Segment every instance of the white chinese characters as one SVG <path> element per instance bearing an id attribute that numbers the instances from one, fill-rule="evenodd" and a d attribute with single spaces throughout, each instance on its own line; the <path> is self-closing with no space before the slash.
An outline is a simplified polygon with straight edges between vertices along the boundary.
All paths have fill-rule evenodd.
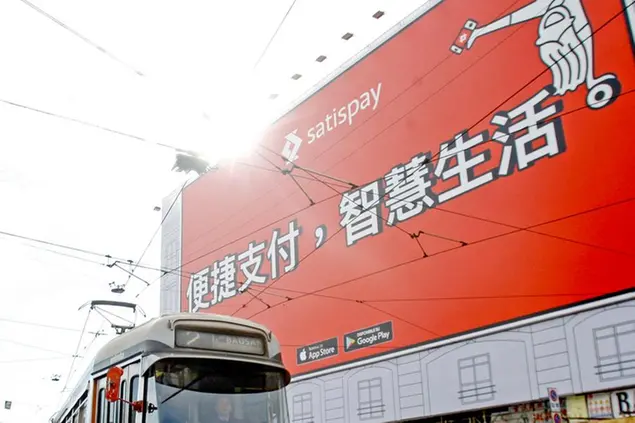
<path id="1" fill-rule="evenodd" d="M 267 242 L 250 242 L 245 251 L 235 254 L 228 254 L 223 258 L 214 262 L 211 266 L 191 275 L 187 288 L 188 310 L 192 312 L 197 312 L 220 304 L 248 290 L 253 284 L 262 285 L 266 283 L 268 279 L 277 279 L 284 273 L 290 272 L 297 268 L 300 259 L 299 254 L 299 243 L 298 239 L 303 230 L 294 219 L 288 225 L 288 232 L 282 235 L 280 230 L 274 230 L 267 250 Z M 265 257 L 269 260 L 270 272 L 266 275 L 263 268 L 266 262 Z"/>
<path id="2" fill-rule="evenodd" d="M 561 119 L 558 115 L 563 109 L 561 99 L 545 106 L 545 101 L 556 94 L 555 88 L 549 86 L 511 110 L 495 114 L 491 122 L 496 128 L 491 140 L 487 130 L 471 136 L 468 130 L 460 132 L 450 141 L 441 143 L 438 155 L 432 157 L 429 152 L 416 154 L 408 163 L 395 166 L 382 179 L 343 194 L 339 205 L 340 213 L 340 226 L 345 230 L 347 246 L 351 246 L 363 239 L 381 233 L 383 220 L 391 227 L 413 218 L 430 209 L 490 183 L 500 177 L 510 175 L 516 167 L 521 172 L 539 160 L 563 153 L 566 148 Z M 500 152 L 500 161 L 492 166 L 492 151 L 496 147 Z M 388 218 L 382 218 L 382 204 L 388 211 Z"/>
<path id="3" fill-rule="evenodd" d="M 384 226 L 397 226 L 457 197 L 467 194 L 496 180 L 525 170 L 544 158 L 552 158 L 567 150 L 560 115 L 563 109 L 562 100 L 547 101 L 555 95 L 555 88 L 548 86 L 510 110 L 497 112 L 490 121 L 494 128 L 492 137 L 487 130 L 477 133 L 465 130 L 453 136 L 452 140 L 441 143 L 438 154 L 418 153 L 406 162 L 394 166 L 381 178 L 342 194 L 338 205 L 340 230 L 344 232 L 348 248 L 365 239 L 382 233 Z M 244 250 L 227 254 L 213 262 L 210 266 L 191 275 L 186 293 L 189 311 L 195 312 L 218 305 L 239 295 L 255 285 L 262 286 L 270 280 L 274 282 L 298 268 L 300 261 L 300 237 L 304 231 L 296 219 L 287 222 L 286 227 L 273 229 L 269 242 L 250 241 Z M 314 248 L 324 248 L 330 238 L 326 238 L 327 228 L 324 224 L 315 228 L 316 241 Z"/>

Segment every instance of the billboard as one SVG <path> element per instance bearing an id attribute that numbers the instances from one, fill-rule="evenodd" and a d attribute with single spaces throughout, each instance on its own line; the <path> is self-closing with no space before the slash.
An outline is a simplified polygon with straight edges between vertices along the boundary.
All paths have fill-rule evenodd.
<path id="1" fill-rule="evenodd" d="M 250 156 L 226 163 L 189 186 L 183 193 L 181 307 L 183 311 L 220 313 L 253 319 L 270 327 L 279 336 L 287 366 L 296 375 L 420 344 L 627 290 L 635 286 L 632 269 L 635 255 L 635 171 L 632 139 L 635 79 L 632 0 L 478 0 L 432 0 L 422 16 L 276 122 Z"/>

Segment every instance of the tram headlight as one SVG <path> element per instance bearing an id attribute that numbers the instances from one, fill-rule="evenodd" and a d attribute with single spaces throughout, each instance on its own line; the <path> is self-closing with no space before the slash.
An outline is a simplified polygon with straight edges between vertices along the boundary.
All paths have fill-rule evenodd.
<path id="1" fill-rule="evenodd" d="M 177 347 L 209 350 L 247 354 L 262 355 L 266 354 L 265 338 L 255 336 L 197 331 L 182 329 L 176 329 L 175 338 L 175 344 Z"/>

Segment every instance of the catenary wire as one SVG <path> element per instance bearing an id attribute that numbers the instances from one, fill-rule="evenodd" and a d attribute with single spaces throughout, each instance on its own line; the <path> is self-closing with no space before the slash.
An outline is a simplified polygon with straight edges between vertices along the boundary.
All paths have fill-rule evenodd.
<path id="1" fill-rule="evenodd" d="M 168 146 L 166 147 L 173 148 L 175 147 L 169 146 Z M 35 110 L 38 111 L 40 110 Z M 134 137 L 137 138 L 139 137 Z M 451 57 L 450 55 L 449 57 Z M 522 25 L 521 24 L 521 26 L 522 26 Z M 596 30 L 596 32 L 597 32 L 597 31 Z M 490 49 L 490 51 L 491 51 L 491 50 Z M 425 76 L 425 75 L 424 74 L 424 76 Z M 15 105 L 15 104 L 14 103 L 14 105 Z M 48 114 L 48 113 L 47 112 L 47 114 Z M 118 131 L 117 132 L 118 134 Z"/>
<path id="2" fill-rule="evenodd" d="M 59 326 L 51 325 L 42 323 L 22 321 L 18 320 L 0 317 L 0 323 L 8 323 L 22 325 L 26 325 L 35 327 L 39 327 L 49 329 L 53 329 L 63 331 L 77 332 L 81 332 L 81 329 Z M 85 332 L 91 334 L 101 334 L 98 332 Z"/>
<path id="3" fill-rule="evenodd" d="M 397 94 L 395 98 L 391 99 L 386 105 L 387 106 L 420 83 L 419 82 L 435 70 L 443 63 L 455 55 L 454 54 L 450 54 L 423 75 L 415 80 L 415 81 L 399 93 Z M 366 120 L 360 122 L 358 126 L 349 133 L 338 139 L 335 143 L 339 142 L 371 120 L 373 117 L 379 113 L 379 111 L 369 116 Z M 249 201 L 257 201 L 272 192 L 274 188 L 266 191 L 255 199 Z M 501 12 L 499 16 L 502 16 L 516 4 L 521 0 L 516 0 L 514 3 Z M 194 241 L 213 230 L 215 227 L 199 235 Z M 502 42 L 496 45 L 490 52 L 501 44 Z M 467 70 L 473 66 L 473 64 L 464 69 Z M 527 24 L 526 23 L 518 25 L 522 27 Z M 513 33 L 517 32 L 521 28 L 517 28 Z M 224 222 L 221 222 L 215 226 L 219 226 Z M 243 209 L 243 207 L 239 207 L 239 209 Z"/>
<path id="4" fill-rule="evenodd" d="M 30 344 L 22 343 L 14 340 L 6 339 L 0 339 L 0 342 L 6 343 L 33 349 L 42 351 L 47 352 L 59 354 L 68 357 L 72 356 L 72 354 L 59 351 Z"/>
<path id="5" fill-rule="evenodd" d="M 214 249 L 205 252 L 186 262 L 181 265 L 171 269 L 159 269 L 147 267 L 152 270 L 159 270 L 165 274 L 175 274 L 179 276 L 189 277 L 193 272 L 184 271 L 183 268 L 191 263 L 214 253 L 232 244 L 248 237 L 281 221 L 294 216 L 312 207 L 310 205 L 284 216 L 257 229 L 239 237 L 233 239 Z M 563 116 L 572 114 L 579 111 L 586 110 L 588 106 L 583 106 L 564 112 L 545 120 L 547 122 L 557 119 Z M 541 233 L 533 231 L 535 233 L 544 236 L 571 242 L 579 243 L 581 242 L 568 238 L 555 236 L 550 234 Z M 333 195 L 318 201 L 314 204 L 317 205 L 329 201 L 338 195 Z M 489 220 L 490 223 L 497 224 L 504 226 L 512 227 L 511 224 Z M 621 97 L 635 92 L 635 89 L 623 92 L 617 97 Z M 581 243 L 588 246 L 603 249 L 607 248 L 587 243 Z M 150 285 L 155 283 L 162 277 L 159 277 L 152 281 Z M 445 209 L 439 209 L 439 211 L 450 212 Z M 477 220 L 483 220 L 479 217 L 473 217 Z M 438 208 L 434 207 L 429 210 L 435 210 Z M 471 216 L 467 214 L 462 214 L 466 217 Z M 529 126 L 538 126 L 536 124 Z"/>
<path id="6" fill-rule="evenodd" d="M 455 56 L 455 53 L 450 53 L 419 77 L 415 78 L 413 82 L 397 94 L 385 104 L 383 109 L 371 114 L 357 126 L 332 143 L 313 159 L 316 159 L 325 154 L 339 143 L 358 130 L 366 123 L 371 120 L 376 116 L 381 113 L 382 110 L 386 110 L 388 106 L 396 101 L 412 89 L 419 85 L 426 77 L 430 75 L 446 62 Z M 482 56 L 463 70 L 455 77 L 442 86 L 438 91 L 432 94 L 433 95 L 439 92 L 470 69 L 484 57 L 488 55 L 493 51 L 518 32 L 524 27 L 530 23 L 524 22 L 519 24 L 511 31 L 509 35 L 496 44 Z M 517 0 L 506 8 L 498 15 L 497 19 L 504 15 L 521 1 Z"/>
<path id="7" fill-rule="evenodd" d="M 121 262 L 129 262 L 127 259 L 97 252 L 81 248 L 49 241 L 31 237 L 5 231 L 0 231 L 0 235 L 36 243 L 55 247 L 84 254 L 96 256 Z M 45 251 L 62 255 L 84 261 L 105 266 L 105 264 L 82 257 L 66 254 L 49 249 L 39 248 Z M 144 264 L 138 263 L 137 267 L 153 270 L 161 270 Z M 38 248 L 37 246 L 31 245 L 29 247 Z"/>
<path id="8" fill-rule="evenodd" d="M 151 140 L 128 133 L 83 120 L 47 111 L 30 106 L 0 98 L 0 102 L 4 103 L 11 106 L 24 109 L 60 119 L 69 121 L 90 127 L 114 134 L 124 137 L 130 138 L 139 141 L 174 150 L 176 149 L 176 147 Z"/>
<path id="9" fill-rule="evenodd" d="M 71 121 L 103 130 L 123 136 L 146 142 L 150 142 L 154 144 L 175 150 L 176 147 L 160 143 L 150 141 L 144 138 L 134 135 L 115 130 L 81 120 L 49 112 L 32 107 L 6 100 L 0 99 L 0 101 L 13 106 L 22 108 L 55 117 Z M 35 9 L 60 25 L 73 32 L 70 28 L 66 27 L 64 23 L 56 19 L 40 9 L 39 9 L 27 1 L 21 0 L 26 4 Z M 417 83 L 414 83 L 409 87 L 397 95 L 399 96 L 413 87 Z M 74 34 L 90 43 L 92 43 L 80 34 Z M 293 3 L 287 13 L 287 16 L 293 6 Z M 443 62 L 453 55 L 451 55 L 442 61 Z M 427 75 L 423 75 L 420 79 L 424 78 Z M 506 9 L 506 10 L 510 9 L 513 5 Z M 101 49 L 100 47 L 96 46 L 96 48 Z M 517 0 L 514 4 L 518 2 L 520 0 Z M 365 121 L 360 124 L 363 125 Z"/>
<path id="10" fill-rule="evenodd" d="M 172 269 L 158 269 L 146 266 L 147 269 L 160 271 L 164 274 L 175 274 L 187 277 L 191 275 L 191 272 L 183 271 L 183 267 L 197 260 L 213 253 L 272 225 L 297 214 L 311 207 L 312 206 L 308 206 L 295 212 L 276 220 L 249 233 L 224 244 L 217 248 L 209 251 L 192 259 L 185 263 Z M 592 247 L 612 251 L 609 249 L 589 243 L 582 243 L 579 241 L 568 238 L 533 231 L 534 233 L 560 240 L 578 243 Z M 559 118 L 563 116 L 572 114 L 579 111 L 587 109 L 587 106 L 583 106 L 561 113 L 545 120 L 546 123 Z M 486 219 L 491 223 L 509 227 L 515 227 L 507 223 L 499 222 L 490 219 Z M 621 93 L 618 97 L 624 96 L 635 92 L 635 88 Z M 333 199 L 336 196 L 331 196 L 317 202 L 316 205 Z M 483 220 L 483 218 L 462 213 L 463 217 L 471 217 L 477 220 Z M 439 208 L 438 210 L 443 212 L 452 213 L 451 211 Z M 156 283 L 161 277 L 152 281 L 150 285 Z M 146 287 L 136 296 L 138 297 L 148 287 Z M 618 250 L 612 252 L 625 253 Z M 430 210 L 437 210 L 436 206 Z M 529 126 L 538 126 L 536 124 Z"/>
<path id="11" fill-rule="evenodd" d="M 423 259 L 427 259 L 454 251 L 463 248 L 467 248 L 474 245 L 479 244 L 518 233 L 530 229 L 558 222 L 611 207 L 618 206 L 635 201 L 635 197 L 630 197 L 624 199 L 570 214 L 526 227 L 527 228 L 514 229 L 510 231 L 491 236 L 474 241 L 465 246 L 452 247 L 429 255 L 426 257 L 420 257 L 413 259 L 362 275 L 325 287 L 302 294 L 293 299 L 298 299 L 331 289 L 349 284 L 365 278 L 379 274 L 407 265 L 417 262 Z M 267 310 L 262 310 L 248 317 L 249 320 Z M 272 306 L 272 308 L 285 303 L 283 302 Z"/>
<path id="12" fill-rule="evenodd" d="M 385 298 L 373 300 L 367 300 L 341 296 L 301 291 L 289 288 L 278 288 L 276 287 L 271 290 L 287 292 L 291 294 L 305 295 L 308 294 L 315 297 L 354 303 L 380 303 L 403 302 L 418 302 L 463 301 L 498 300 L 538 298 L 578 297 L 597 296 L 606 294 L 602 292 L 575 292 L 528 294 L 514 294 L 482 295 L 458 296 L 440 296 L 420 297 L 398 298 Z M 285 296 L 268 292 L 267 295 L 273 295 L 290 300 L 296 299 L 293 297 Z M 336 288 L 340 285 L 336 284 L 326 289 Z M 261 288 L 251 288 L 260 292 Z"/>
<path id="13" fill-rule="evenodd" d="M 106 55 L 112 60 L 129 69 L 139 76 L 143 77 L 144 74 L 130 65 L 115 56 L 110 52 L 101 46 L 92 41 L 77 31 L 71 28 L 66 24 L 27 0 L 19 0 L 23 3 L 55 23 L 100 52 Z"/>
<path id="14" fill-rule="evenodd" d="M 175 196 L 169 207 L 160 222 L 143 251 L 139 259 L 134 263 L 136 263 L 131 270 L 127 280 L 122 287 L 126 288 L 132 276 L 139 278 L 138 276 L 134 275 L 135 270 L 139 267 L 138 264 L 142 261 L 146 254 L 162 227 L 167 218 L 169 217 L 170 213 L 180 197 L 182 196 L 184 190 L 189 182 L 191 178 L 187 178 Z M 148 285 L 150 283 L 142 279 L 140 279 Z"/>
<path id="15" fill-rule="evenodd" d="M 71 378 L 71 376 L 76 359 L 80 349 L 82 340 L 86 330 L 90 315 L 90 311 L 89 311 L 84 322 L 75 351 L 73 358 L 70 365 L 64 385 L 62 389 L 62 393 L 66 389 Z M 99 333 L 102 330 L 100 329 Z"/>
<path id="16" fill-rule="evenodd" d="M 496 112 L 500 107 L 513 98 L 552 68 L 547 67 L 536 75 L 507 97 L 498 105 L 488 112 L 462 133 L 466 134 L 470 131 L 486 118 Z M 622 15 L 627 6 L 613 16 L 606 22 L 596 29 L 592 31 L 590 35 L 580 42 L 583 43 L 588 39 L 604 28 L 615 19 Z M 406 181 L 408 177 L 408 172 L 404 172 L 407 176 L 390 190 L 388 190 L 380 196 L 378 204 L 390 193 L 399 187 L 403 181 Z M 324 245 L 340 233 L 347 225 L 337 230 L 332 236 L 326 238 Z M 417 108 L 419 106 L 415 106 L 390 125 L 393 125 Z M 422 165 L 417 166 L 410 175 L 428 165 L 430 161 L 425 161 Z M 314 249 L 304 257 L 299 260 L 298 264 L 315 253 L 318 249 Z M 263 289 L 263 293 L 272 285 L 281 280 L 287 274 L 283 274 L 282 276 Z M 243 308 L 250 304 L 251 300 L 238 308 L 232 315 L 234 315 Z M 564 54 L 557 62 L 566 58 L 566 56 L 575 50 L 572 49 Z M 456 143 L 456 137 L 447 144 L 448 148 Z M 376 207 L 376 203 L 372 206 L 363 208 L 363 213 L 372 207 Z M 433 159 L 439 156 L 441 151 L 432 156 Z M 378 137 L 380 133 L 375 135 L 370 139 Z"/>
<path id="17" fill-rule="evenodd" d="M 449 54 L 432 68 L 423 75 L 419 77 L 411 84 L 386 103 L 384 108 L 385 108 L 396 100 L 419 84 L 423 79 L 433 72 L 446 61 L 455 55 L 453 54 Z M 360 122 L 358 126 L 348 133 L 334 142 L 333 145 L 341 141 L 363 126 L 381 111 L 378 111 L 371 115 L 366 119 Z M 498 15 L 501 16 L 514 7 L 521 0 L 517 0 Z M 266 191 L 261 195 L 257 197 L 255 201 L 257 201 L 270 193 L 273 189 Z M 516 33 L 520 28 L 514 30 L 510 36 Z M 499 42 L 491 51 L 497 47 L 503 42 Z M 316 159 L 327 151 L 325 151 L 314 158 Z M 474 63 L 465 69 L 465 71 L 472 67 Z M 527 23 L 523 23 L 518 26 L 523 27 Z M 332 147 L 328 147 L 327 150 Z"/>
<path id="18" fill-rule="evenodd" d="M 456 76 L 449 81 L 434 93 L 423 101 L 438 93 L 461 76 L 468 70 L 502 44 L 523 28 L 528 23 L 522 23 L 505 38 L 489 50 L 482 56 Z M 429 71 L 403 90 L 394 98 L 389 101 L 384 108 L 396 100 L 414 87 L 424 78 L 435 70 L 441 64 L 455 55 L 450 54 Z M 381 111 L 378 111 L 363 121 L 354 129 L 336 141 L 325 151 L 314 158 L 315 159 L 319 157 L 327 151 L 333 146 L 347 137 L 365 124 Z M 423 102 L 420 102 L 417 106 L 404 114 L 386 128 L 365 142 L 362 147 L 390 128 L 415 109 Z M 502 12 L 501 15 L 514 6 L 520 0 L 518 0 Z M 264 197 L 274 189 L 267 191 L 258 198 Z M 339 160 L 336 164 L 342 161 L 354 153 L 354 151 L 343 159 Z M 425 253 L 418 239 L 416 240 L 424 253 Z M 419 170 L 419 168 L 414 168 L 413 173 Z M 448 144 L 449 148 L 455 141 Z M 206 232 L 207 233 L 214 229 L 213 228 Z M 204 235 L 202 233 L 197 239 Z M 359 151 L 361 147 L 355 150 Z M 435 160 L 431 158 L 430 162 Z M 395 190 L 399 185 L 398 183 Z M 252 220 L 257 217 L 256 215 Z M 332 165 L 329 169 L 333 167 Z"/>
<path id="19" fill-rule="evenodd" d="M 276 28 L 276 29 L 266 45 L 263 51 L 255 63 L 253 68 L 255 69 L 259 64 L 266 54 L 269 48 L 276 37 L 279 31 L 288 17 L 291 11 L 295 5 L 297 0 L 293 0 L 290 6 L 280 22 Z"/>
<path id="20" fill-rule="evenodd" d="M 3 231 L 0 231 L 0 235 L 3 235 L 29 241 L 57 247 L 95 256 L 106 257 L 110 256 L 108 255 L 75 247 L 52 242 L 16 234 Z M 103 265 L 103 263 L 85 258 L 66 254 L 62 252 L 35 246 L 28 244 L 24 244 L 30 247 L 39 248 L 45 251 L 95 264 Z M 561 113 L 550 118 L 545 119 L 543 123 L 547 123 L 551 121 L 576 112 L 587 109 L 587 106 L 583 106 Z M 141 264 L 137 262 L 135 266 L 141 268 L 158 271 L 165 273 L 172 273 L 180 268 L 170 269 L 161 269 L 154 267 Z M 266 225 L 269 226 L 293 215 L 302 212 L 305 208 Z M 262 227 L 240 238 L 234 239 L 230 244 L 263 229 Z M 622 92 L 619 97 L 634 93 L 635 89 Z M 488 220 L 492 223 L 509 226 L 509 224 Z M 329 200 L 334 197 L 329 197 L 316 203 L 316 205 Z M 120 261 L 127 261 L 126 259 L 113 257 L 111 255 L 110 258 Z M 449 211 L 436 207 L 430 210 Z M 318 179 L 311 175 L 313 179 L 325 184 L 325 182 Z M 484 220 L 483 218 L 473 217 L 478 220 Z M 273 172 L 278 172 L 277 170 L 267 169 Z M 181 267 L 191 263 L 189 262 L 182 265 Z M 197 257 L 194 261 L 203 257 Z M 551 236 L 548 234 L 542 234 L 546 236 Z M 224 248 L 227 244 L 219 248 Z M 209 252 L 211 254 L 217 250 Z M 570 238 L 566 240 L 572 241 Z M 469 215 L 461 214 L 467 216 Z"/>
<path id="21" fill-rule="evenodd" d="M 67 357 L 48 357 L 44 358 L 37 358 L 27 359 L 5 360 L 0 360 L 0 365 L 5 364 L 13 364 L 29 362 L 55 361 L 56 360 L 65 360 L 69 358 Z"/>

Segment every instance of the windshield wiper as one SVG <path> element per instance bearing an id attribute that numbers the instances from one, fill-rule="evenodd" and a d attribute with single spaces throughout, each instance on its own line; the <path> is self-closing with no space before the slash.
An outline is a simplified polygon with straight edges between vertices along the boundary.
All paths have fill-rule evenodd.
<path id="1" fill-rule="evenodd" d="M 206 377 L 207 376 L 206 374 L 202 374 L 202 375 L 194 379 L 189 383 L 168 397 L 159 404 L 163 404 L 183 391 L 187 389 L 196 383 L 200 381 Z"/>

